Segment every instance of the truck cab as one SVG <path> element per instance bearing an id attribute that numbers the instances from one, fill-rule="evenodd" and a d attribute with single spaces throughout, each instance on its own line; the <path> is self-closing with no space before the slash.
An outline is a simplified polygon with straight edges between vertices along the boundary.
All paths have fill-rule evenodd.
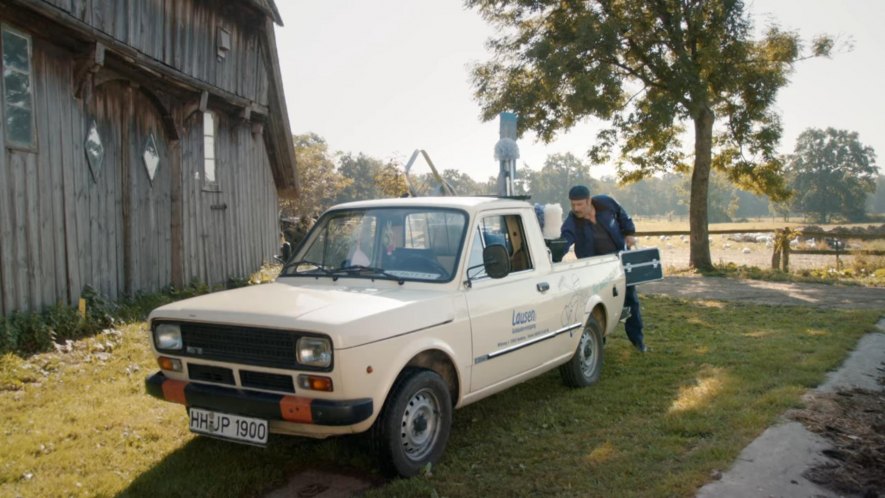
<path id="1" fill-rule="evenodd" d="M 285 265 L 276 282 L 197 297 L 160 307 L 150 315 L 151 341 L 161 369 L 146 380 L 149 394 L 188 407 L 191 431 L 243 443 L 265 445 L 271 433 L 319 437 L 371 431 L 378 442 L 380 466 L 406 477 L 443 456 L 454 410 L 558 367 L 567 386 L 586 387 L 598 381 L 602 369 L 604 337 L 617 325 L 625 291 L 624 270 L 617 255 L 605 255 L 567 263 L 554 263 L 532 205 L 522 201 L 481 197 L 444 197 L 375 200 L 338 205 L 324 213 Z"/>

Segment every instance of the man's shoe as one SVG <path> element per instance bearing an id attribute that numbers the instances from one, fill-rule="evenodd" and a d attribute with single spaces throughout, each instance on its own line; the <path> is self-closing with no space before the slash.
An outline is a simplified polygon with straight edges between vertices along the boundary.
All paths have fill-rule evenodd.
<path id="1" fill-rule="evenodd" d="M 634 344 L 634 346 L 639 352 L 644 353 L 649 351 L 648 347 L 644 343 Z"/>

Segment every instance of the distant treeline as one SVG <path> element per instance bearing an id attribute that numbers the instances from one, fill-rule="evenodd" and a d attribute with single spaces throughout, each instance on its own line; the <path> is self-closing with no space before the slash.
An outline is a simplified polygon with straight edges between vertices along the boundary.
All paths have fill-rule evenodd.
<path id="1" fill-rule="evenodd" d="M 291 216 L 315 216 L 334 204 L 348 201 L 403 196 L 409 191 L 402 164 L 395 160 L 384 160 L 361 154 L 330 152 L 326 141 L 314 134 L 294 136 L 301 194 L 297 199 L 282 199 L 285 214 Z M 516 192 L 530 195 L 532 202 L 544 204 L 557 203 L 568 209 L 567 191 L 574 184 L 585 184 L 592 192 L 612 195 L 636 216 L 689 216 L 690 179 L 688 174 L 670 173 L 646 179 L 627 185 L 620 185 L 614 177 L 593 177 L 591 165 L 569 153 L 549 155 L 540 171 L 522 166 L 517 172 Z M 806 216 L 815 221 L 832 218 L 844 221 L 865 221 L 870 213 L 885 213 L 885 176 L 879 174 L 874 189 L 856 190 L 853 196 L 846 196 L 823 213 L 818 210 L 818 203 L 803 203 L 801 195 L 785 203 L 773 203 L 766 196 L 758 195 L 737 188 L 723 175 L 714 171 L 711 177 L 708 200 L 709 222 L 714 223 L 769 216 Z M 460 195 L 487 195 L 496 193 L 497 178 L 493 175 L 481 182 L 456 169 L 444 169 L 440 175 Z M 425 194 L 433 194 L 438 183 L 426 169 L 414 171 L 409 179 L 412 185 Z M 803 194 L 810 189 L 802 187 Z"/>

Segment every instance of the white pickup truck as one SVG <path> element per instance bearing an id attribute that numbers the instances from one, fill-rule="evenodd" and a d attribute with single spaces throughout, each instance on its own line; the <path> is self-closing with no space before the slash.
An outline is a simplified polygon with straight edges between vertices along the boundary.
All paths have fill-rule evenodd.
<path id="1" fill-rule="evenodd" d="M 274 283 L 209 294 L 160 307 L 150 314 L 151 342 L 161 370 L 146 379 L 148 394 L 187 406 L 192 432 L 257 445 L 266 445 L 270 433 L 317 437 L 372 431 L 384 468 L 410 477 L 441 457 L 448 439 L 454 410 L 558 367 L 567 386 L 582 387 L 598 381 L 602 365 L 604 340 L 621 318 L 626 276 L 617 254 L 554 264 L 532 205 L 515 199 L 435 197 L 379 200 L 344 204 L 330 209 L 317 222 Z"/>

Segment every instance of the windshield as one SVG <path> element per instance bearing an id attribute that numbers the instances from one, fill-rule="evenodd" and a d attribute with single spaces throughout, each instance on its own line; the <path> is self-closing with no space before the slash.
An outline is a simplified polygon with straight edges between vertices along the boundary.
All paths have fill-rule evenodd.
<path id="1" fill-rule="evenodd" d="M 465 212 L 448 209 L 424 208 L 376 208 L 369 209 L 334 211 L 322 217 L 299 252 L 284 269 L 282 276 L 313 276 L 381 278 L 401 281 L 408 280 L 447 282 L 453 278 L 464 239 L 467 220 Z"/>

